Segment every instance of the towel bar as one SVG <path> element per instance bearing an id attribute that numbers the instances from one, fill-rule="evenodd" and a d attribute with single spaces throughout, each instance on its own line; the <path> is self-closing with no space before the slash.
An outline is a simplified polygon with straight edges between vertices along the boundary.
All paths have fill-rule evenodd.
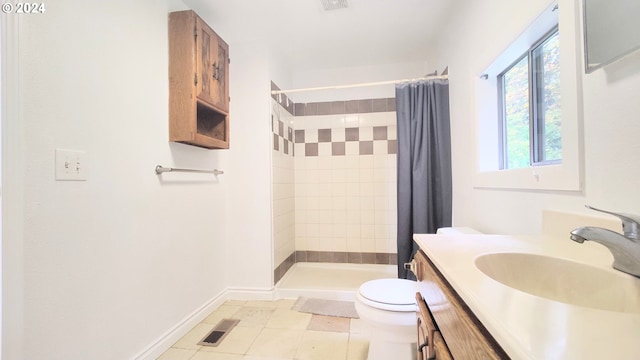
<path id="1" fill-rule="evenodd" d="M 159 175 L 165 172 L 182 172 L 203 173 L 211 173 L 217 176 L 218 175 L 224 174 L 224 171 L 216 169 L 210 170 L 190 169 L 176 168 L 164 167 L 158 164 L 155 168 L 155 172 Z"/>

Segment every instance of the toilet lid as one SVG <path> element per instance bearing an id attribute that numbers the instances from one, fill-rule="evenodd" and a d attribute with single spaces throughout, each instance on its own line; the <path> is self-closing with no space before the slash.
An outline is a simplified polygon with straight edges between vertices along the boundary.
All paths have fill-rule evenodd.
<path id="1" fill-rule="evenodd" d="M 416 282 L 403 279 L 379 279 L 375 280 L 369 281 L 361 285 L 359 289 L 359 294 L 367 300 L 377 303 L 389 305 L 400 305 L 415 306 L 415 295 L 417 291 Z"/>

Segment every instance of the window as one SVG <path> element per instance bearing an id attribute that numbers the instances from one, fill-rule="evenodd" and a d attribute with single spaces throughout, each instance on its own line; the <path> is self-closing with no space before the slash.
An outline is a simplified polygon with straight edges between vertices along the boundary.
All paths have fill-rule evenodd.
<path id="1" fill-rule="evenodd" d="M 499 114 L 501 136 L 500 169 L 514 169 L 532 166 L 560 163 L 562 158 L 560 91 L 559 35 L 556 27 L 536 43 L 522 56 L 497 77 L 498 84 Z"/>
<path id="2" fill-rule="evenodd" d="M 495 51 L 496 55 L 491 63 L 475 69 L 473 74 L 476 87 L 474 101 L 477 117 L 475 129 L 476 139 L 476 169 L 473 180 L 475 188 L 580 191 L 582 171 L 580 115 L 581 91 L 580 84 L 581 68 L 579 64 L 580 43 L 578 34 L 580 18 L 576 16 L 577 3 L 563 0 L 560 8 L 553 2 L 527 25 L 521 24 L 525 29 L 514 36 L 511 43 L 497 44 L 486 43 L 488 51 Z"/>

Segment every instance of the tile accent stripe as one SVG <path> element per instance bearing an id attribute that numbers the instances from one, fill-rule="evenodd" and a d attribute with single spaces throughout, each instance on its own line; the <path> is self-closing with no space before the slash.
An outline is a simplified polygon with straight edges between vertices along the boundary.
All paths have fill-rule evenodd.
<path id="1" fill-rule="evenodd" d="M 382 112 L 390 112 L 396 110 L 395 98 L 380 98 L 378 99 L 369 99 L 342 101 L 324 102 L 302 103 L 296 103 L 294 109 L 294 116 L 331 115 L 363 113 Z"/>
<path id="2" fill-rule="evenodd" d="M 317 262 L 340 263 L 367 264 L 372 264 L 397 265 L 397 253 L 381 253 L 359 252 L 342 252 L 320 251 L 296 251 L 295 256 L 295 262 Z"/>
<path id="3" fill-rule="evenodd" d="M 397 154 L 396 125 L 382 126 L 351 128 L 317 129 L 295 130 L 295 140 L 296 154 L 299 156 L 333 156 L 356 155 L 391 154 Z M 330 143 L 330 146 L 325 146 L 324 143 Z M 336 139 L 344 139 L 344 141 L 340 141 Z"/>
<path id="4" fill-rule="evenodd" d="M 276 284 L 286 273 L 293 265 L 296 261 L 296 253 L 292 252 L 285 260 L 274 269 L 274 284 Z"/>
<path id="5" fill-rule="evenodd" d="M 293 142 L 294 132 L 292 128 L 288 126 L 276 116 L 272 114 L 271 118 L 273 138 L 273 150 L 280 152 L 286 155 L 294 156 L 294 152 L 295 150 Z"/>
<path id="6" fill-rule="evenodd" d="M 271 97 L 277 102 L 287 111 L 292 115 L 294 115 L 294 111 L 295 105 L 291 99 L 286 96 L 286 94 L 279 94 L 281 95 L 272 94 Z M 272 80 L 271 82 L 271 90 L 281 90 Z"/>

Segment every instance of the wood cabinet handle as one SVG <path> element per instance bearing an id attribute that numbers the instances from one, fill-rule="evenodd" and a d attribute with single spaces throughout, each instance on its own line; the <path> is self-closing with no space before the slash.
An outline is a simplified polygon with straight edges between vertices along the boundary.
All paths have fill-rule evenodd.
<path id="1" fill-rule="evenodd" d="M 435 347 L 430 344 L 429 342 L 429 338 L 427 338 L 424 343 L 420 344 L 418 347 L 418 352 L 423 354 L 426 350 L 426 358 L 424 359 L 431 360 L 436 359 L 436 351 Z"/>
<path id="2" fill-rule="evenodd" d="M 424 343 L 423 343 L 418 346 L 418 350 L 421 354 L 426 346 L 427 348 L 429 344 L 429 343 L 428 339 L 426 339 Z"/>
<path id="3" fill-rule="evenodd" d="M 219 80 L 218 74 L 219 70 L 219 66 L 216 66 L 216 64 L 218 63 L 214 62 L 213 67 L 213 77 L 214 79 Z"/>

